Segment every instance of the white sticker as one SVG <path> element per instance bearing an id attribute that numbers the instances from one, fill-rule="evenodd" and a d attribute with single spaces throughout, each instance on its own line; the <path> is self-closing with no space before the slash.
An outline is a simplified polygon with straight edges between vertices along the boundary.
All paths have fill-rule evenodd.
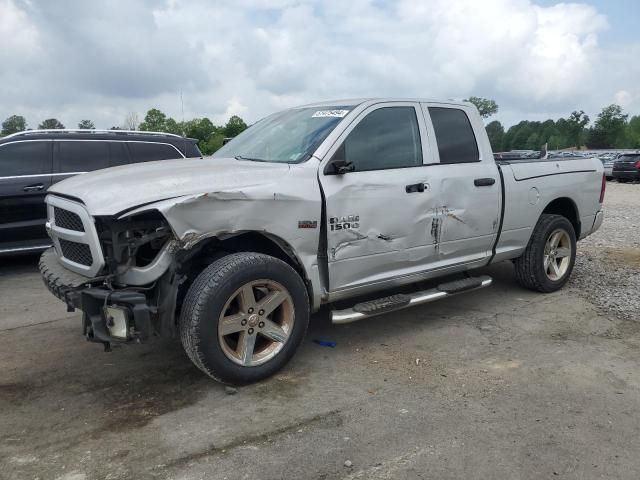
<path id="1" fill-rule="evenodd" d="M 323 110 L 319 111 L 316 111 L 312 116 L 312 118 L 323 117 L 335 117 L 342 118 L 346 116 L 349 112 L 348 110 Z"/>

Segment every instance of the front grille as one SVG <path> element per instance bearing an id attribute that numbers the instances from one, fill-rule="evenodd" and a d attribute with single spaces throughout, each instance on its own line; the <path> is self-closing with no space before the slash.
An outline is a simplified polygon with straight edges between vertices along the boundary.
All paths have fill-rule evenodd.
<path id="1" fill-rule="evenodd" d="M 82 265 L 89 266 L 93 265 L 93 259 L 89 245 L 82 243 L 77 243 L 63 239 L 59 239 L 60 246 L 62 250 L 62 256 L 71 261 Z"/>
<path id="2" fill-rule="evenodd" d="M 65 229 L 81 232 L 85 232 L 84 227 L 80 216 L 73 212 L 58 207 L 54 207 L 54 213 L 55 225 Z"/>

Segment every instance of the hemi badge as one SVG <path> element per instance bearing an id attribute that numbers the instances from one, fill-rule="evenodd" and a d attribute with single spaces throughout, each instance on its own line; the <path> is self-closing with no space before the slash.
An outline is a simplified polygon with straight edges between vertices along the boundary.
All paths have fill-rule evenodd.
<path id="1" fill-rule="evenodd" d="M 301 229 L 316 229 L 317 227 L 318 221 L 301 220 L 299 221 L 298 222 L 298 228 Z"/>

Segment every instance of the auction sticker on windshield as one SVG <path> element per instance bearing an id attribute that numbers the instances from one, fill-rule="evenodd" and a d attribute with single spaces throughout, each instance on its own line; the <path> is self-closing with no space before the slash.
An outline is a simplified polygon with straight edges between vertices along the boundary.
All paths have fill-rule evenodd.
<path id="1" fill-rule="evenodd" d="M 347 110 L 319 110 L 321 111 L 316 111 L 312 116 L 312 118 L 323 117 L 335 117 L 342 118 L 348 114 L 350 112 Z"/>

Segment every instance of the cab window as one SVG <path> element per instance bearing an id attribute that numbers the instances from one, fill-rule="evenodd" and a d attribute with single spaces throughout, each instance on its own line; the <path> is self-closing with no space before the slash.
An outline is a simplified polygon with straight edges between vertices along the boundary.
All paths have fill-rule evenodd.
<path id="1" fill-rule="evenodd" d="M 348 135 L 338 153 L 348 162 L 352 163 L 356 172 L 365 171 L 412 167 L 420 166 L 423 162 L 420 134 L 415 108 L 411 107 L 384 107 L 375 110 L 367 115 Z"/>
<path id="2" fill-rule="evenodd" d="M 428 107 L 432 121 L 439 153 L 441 164 L 466 163 L 475 162 L 479 162 L 479 153 L 475 136 L 471 125 L 466 113 L 462 110 L 454 108 Z"/>

